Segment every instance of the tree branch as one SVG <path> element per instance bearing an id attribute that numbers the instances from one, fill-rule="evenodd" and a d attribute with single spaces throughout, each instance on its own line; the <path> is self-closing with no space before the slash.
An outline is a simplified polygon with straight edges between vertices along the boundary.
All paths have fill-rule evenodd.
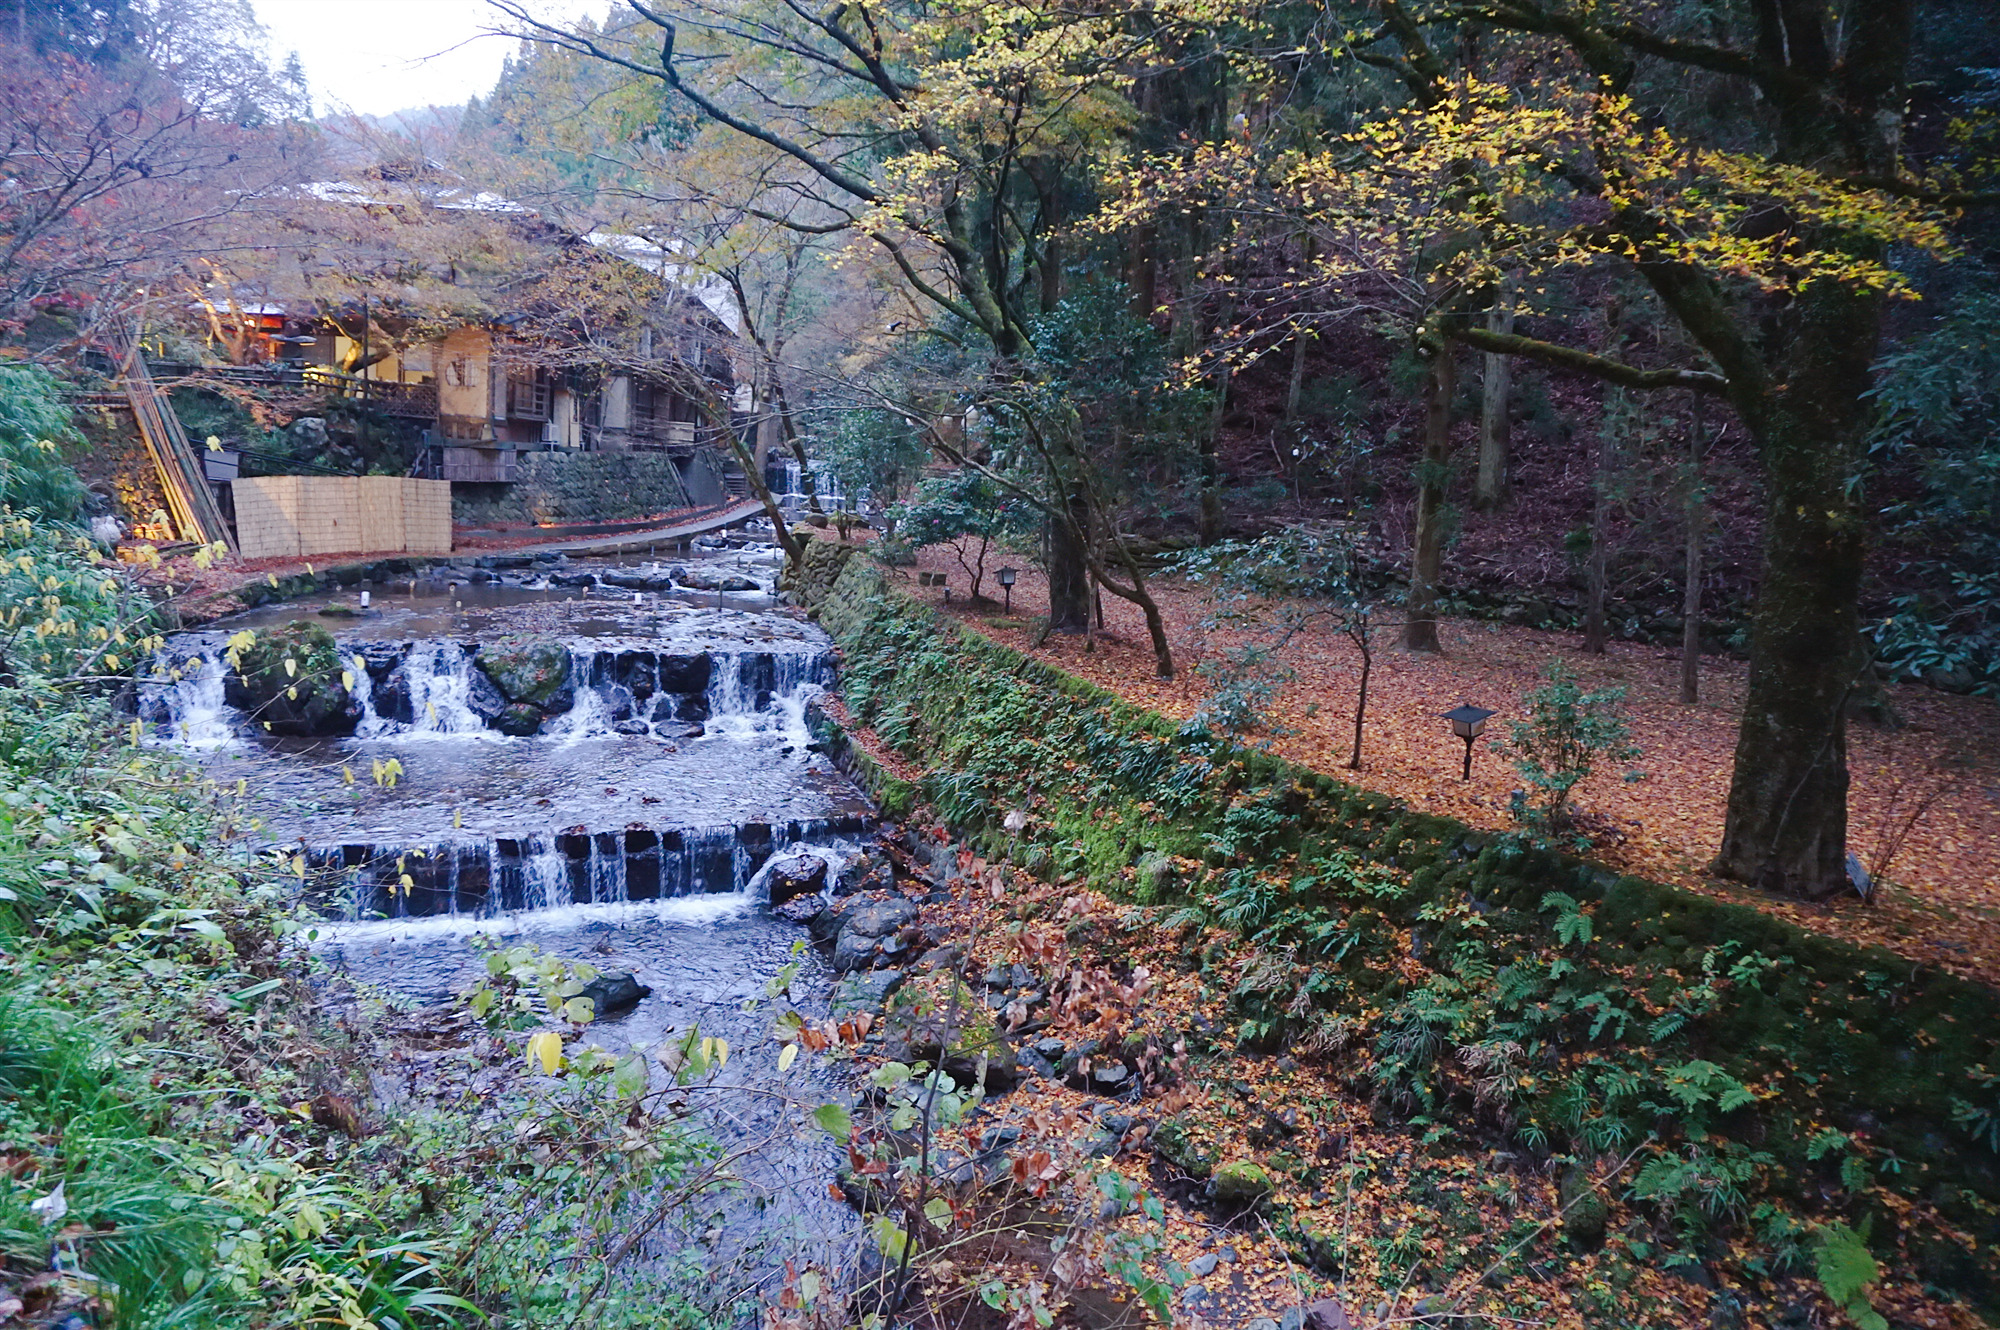
<path id="1" fill-rule="evenodd" d="M 981 322 L 970 307 L 949 297 L 921 277 L 898 245 L 879 230 L 870 230 L 867 235 L 885 248 L 905 277 L 917 291 L 941 307 L 974 326 L 981 326 Z"/>
<path id="2" fill-rule="evenodd" d="M 1935 189 L 1919 182 L 1889 177 L 1849 177 L 1840 182 L 1855 189 L 1866 189 L 1932 204 L 1943 208 L 1960 209 L 2000 205 L 2000 190 L 1951 192 Z"/>
<path id="3" fill-rule="evenodd" d="M 1452 338 L 1474 348 L 1494 354 L 1519 356 L 1557 367 L 1580 371 L 1625 387 L 1643 390 L 1667 388 L 1687 389 L 1725 396 L 1728 382 L 1722 374 L 1681 368 L 1645 370 L 1585 351 L 1521 335 L 1500 333 L 1472 326 L 1453 329 Z"/>
<path id="4" fill-rule="evenodd" d="M 541 35 L 526 34 L 530 39 L 582 52 L 609 63 L 662 80 L 713 119 L 796 160 L 847 193 L 871 203 L 883 202 L 882 196 L 866 182 L 783 135 L 733 115 L 704 94 L 682 82 L 673 66 L 672 57 L 675 29 L 671 22 L 632 0 L 633 8 L 666 33 L 659 67 L 645 65 L 600 47 L 597 43 L 555 25 L 537 20 L 514 0 L 492 0 L 496 7 Z"/>

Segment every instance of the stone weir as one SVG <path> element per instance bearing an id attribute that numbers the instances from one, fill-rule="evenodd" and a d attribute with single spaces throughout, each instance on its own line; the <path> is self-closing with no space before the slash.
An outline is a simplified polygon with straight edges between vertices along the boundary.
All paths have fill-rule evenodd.
<path id="1" fill-rule="evenodd" d="M 138 687 L 133 710 L 160 738 L 202 749 L 258 734 L 383 739 L 428 735 L 587 736 L 610 734 L 676 739 L 697 737 L 730 720 L 803 707 L 809 696 L 832 682 L 832 659 L 823 647 L 786 651 L 730 649 L 678 652 L 590 641 L 466 642 L 447 639 L 298 643 L 293 655 L 308 667 L 280 670 L 282 642 L 255 658 L 241 651 L 232 667 L 223 634 L 205 633 L 180 636 L 155 659 L 150 678 Z"/>
<path id="2" fill-rule="evenodd" d="M 761 868 L 777 854 L 797 846 L 821 847 L 869 832 L 870 818 L 846 816 L 709 828 L 631 826 L 620 830 L 456 839 L 418 845 L 363 843 L 306 846 L 308 896 L 338 915 L 356 919 L 457 915 L 477 917 L 578 905 L 641 902 L 708 893 L 755 893 Z"/>

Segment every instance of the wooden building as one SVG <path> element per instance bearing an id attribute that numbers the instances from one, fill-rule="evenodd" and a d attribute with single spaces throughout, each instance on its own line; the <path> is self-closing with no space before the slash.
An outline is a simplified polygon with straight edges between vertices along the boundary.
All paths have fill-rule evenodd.
<path id="1" fill-rule="evenodd" d="M 473 484 L 514 482 L 524 451 L 563 450 L 667 452 L 688 472 L 698 449 L 713 451 L 703 468 L 733 478 L 740 473 L 722 430 L 748 435 L 746 394 L 737 390 L 750 358 L 737 333 L 735 310 L 720 284 L 688 272 L 665 247 L 634 236 L 570 233 L 523 206 L 469 189 L 432 164 L 375 178 L 315 185 L 305 201 L 330 252 L 300 257 L 297 274 L 258 274 L 240 291 L 205 301 L 218 346 L 235 361 L 284 365 L 321 391 L 364 400 L 422 430 L 424 444 L 410 474 Z M 579 271 L 628 302 L 615 320 L 568 318 L 561 300 L 580 286 Z M 483 243 L 465 248 L 511 260 L 472 272 L 437 238 L 462 239 L 468 227 L 483 228 Z M 570 273 L 570 283 L 551 295 L 547 274 Z M 339 225 L 352 218 L 371 225 L 347 237 Z M 607 342 L 599 324 L 624 330 Z"/>

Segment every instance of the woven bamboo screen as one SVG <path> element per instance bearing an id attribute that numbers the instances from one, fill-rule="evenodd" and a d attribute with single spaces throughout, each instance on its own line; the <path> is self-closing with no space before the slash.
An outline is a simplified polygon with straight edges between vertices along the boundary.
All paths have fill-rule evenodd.
<path id="1" fill-rule="evenodd" d="M 281 476 L 238 479 L 233 483 L 239 544 L 243 558 L 295 557 L 342 553 L 450 553 L 452 548 L 450 484 L 446 481 L 374 476 L 356 477 Z"/>

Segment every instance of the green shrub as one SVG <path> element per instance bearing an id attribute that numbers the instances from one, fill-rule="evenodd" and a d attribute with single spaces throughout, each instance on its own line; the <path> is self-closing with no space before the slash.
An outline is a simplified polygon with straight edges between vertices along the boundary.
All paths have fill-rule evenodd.
<path id="1" fill-rule="evenodd" d="M 1626 693 L 1622 687 L 1584 693 L 1575 674 L 1558 658 L 1548 663 L 1542 674 L 1549 682 L 1524 697 L 1527 719 L 1513 723 L 1510 745 L 1516 769 L 1546 799 L 1543 808 L 1525 811 L 1525 819 L 1552 826 L 1563 826 L 1571 793 L 1604 761 L 1624 761 L 1639 757 L 1641 750 L 1627 741 L 1627 722 L 1615 709 Z M 1517 802 L 1517 816 L 1524 816 L 1524 806 Z"/>
<path id="2" fill-rule="evenodd" d="M 63 402 L 55 377 L 36 365 L 0 365 L 0 508 L 62 524 L 81 518 L 88 496 L 82 484 L 61 457 L 60 443 L 76 439 L 67 404 Z"/>

